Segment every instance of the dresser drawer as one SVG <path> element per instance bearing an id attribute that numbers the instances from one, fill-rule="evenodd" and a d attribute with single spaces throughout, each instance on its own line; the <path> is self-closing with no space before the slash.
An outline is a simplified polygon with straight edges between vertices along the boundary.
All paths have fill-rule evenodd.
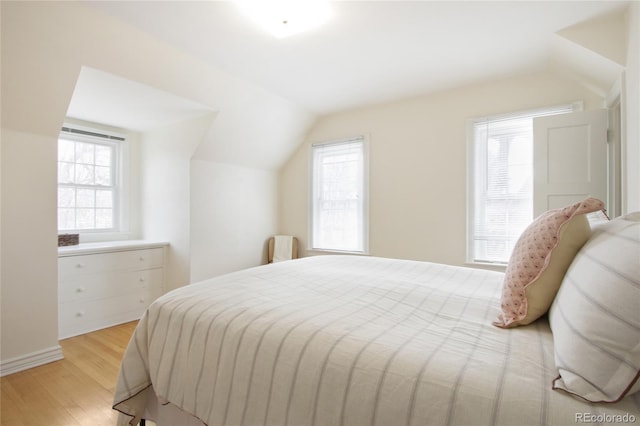
<path id="1" fill-rule="evenodd" d="M 122 251 L 96 254 L 69 256 L 59 258 L 58 267 L 58 278 L 62 281 L 79 275 L 88 274 L 101 273 L 107 271 L 130 269 L 146 269 L 163 265 L 163 248 L 154 248 L 150 249 Z"/>
<path id="2" fill-rule="evenodd" d="M 59 287 L 58 298 L 60 303 L 73 301 L 102 299 L 115 297 L 120 295 L 127 294 L 152 287 L 161 293 L 163 281 L 163 268 L 154 268 L 145 270 L 133 271 L 122 271 L 106 272 L 99 274 L 85 274 L 72 276 L 66 280 L 59 283 Z"/>
<path id="3" fill-rule="evenodd" d="M 150 287 L 149 288 L 111 298 L 85 301 L 73 301 L 60 303 L 59 322 L 59 338 L 65 338 L 129 321 L 139 319 L 151 302 L 161 294 Z"/>

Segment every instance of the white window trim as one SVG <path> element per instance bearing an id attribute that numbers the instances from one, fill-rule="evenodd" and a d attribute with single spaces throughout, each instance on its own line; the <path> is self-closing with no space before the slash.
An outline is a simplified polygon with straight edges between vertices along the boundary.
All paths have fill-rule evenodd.
<path id="1" fill-rule="evenodd" d="M 369 136 L 365 134 L 354 136 L 316 142 L 309 145 L 308 152 L 308 168 L 309 172 L 308 183 L 308 228 L 307 233 L 308 237 L 307 252 L 362 255 L 369 255 L 369 198 L 370 200 L 369 192 Z M 362 203 L 363 215 L 363 230 L 362 228 L 363 247 L 363 251 L 354 251 L 334 249 L 313 248 L 314 218 L 314 157 L 314 147 L 335 144 L 346 143 L 357 139 L 362 140 L 363 144 L 363 199 Z"/>
<path id="2" fill-rule="evenodd" d="M 88 141 L 115 146 L 115 154 L 113 170 L 115 183 L 114 212 L 113 227 L 106 229 L 57 230 L 61 233 L 79 233 L 81 242 L 92 242 L 122 240 L 130 238 L 130 208 L 129 203 L 130 189 L 129 184 L 123 184 L 130 181 L 129 171 L 130 167 L 130 135 L 124 131 L 114 129 L 95 123 L 81 124 L 74 122 L 65 122 L 58 137 L 64 137 L 76 141 Z M 64 129 L 70 129 L 110 136 L 115 139 L 111 139 L 83 134 L 76 134 L 64 131 Z"/>
<path id="3" fill-rule="evenodd" d="M 465 264 L 472 266 L 477 266 L 490 269 L 500 270 L 504 270 L 508 262 L 496 262 L 480 261 L 474 260 L 472 249 L 473 245 L 473 232 L 474 228 L 473 224 L 475 215 L 474 190 L 475 178 L 475 158 L 474 154 L 475 150 L 474 126 L 478 123 L 493 121 L 514 119 L 525 116 L 536 115 L 543 115 L 547 112 L 555 109 L 570 108 L 575 112 L 582 111 L 584 107 L 583 101 L 578 101 L 568 104 L 563 104 L 546 107 L 527 110 L 522 110 L 509 113 L 478 117 L 467 119 L 467 185 L 466 234 L 466 249 Z"/>

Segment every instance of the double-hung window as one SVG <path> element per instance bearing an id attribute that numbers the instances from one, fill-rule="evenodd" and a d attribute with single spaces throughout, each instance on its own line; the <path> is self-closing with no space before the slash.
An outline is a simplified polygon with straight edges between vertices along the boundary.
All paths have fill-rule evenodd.
<path id="1" fill-rule="evenodd" d="M 469 199 L 467 261 L 473 263 L 483 263 L 506 264 L 510 257 L 512 250 L 520 235 L 533 219 L 533 118 L 541 116 L 573 112 L 574 105 L 569 105 L 524 113 L 478 119 L 471 122 L 469 150 Z"/>
<path id="2" fill-rule="evenodd" d="M 119 152 L 120 144 L 125 140 L 123 136 L 67 127 L 63 127 L 58 142 L 58 232 L 111 232 L 119 230 L 118 199 L 119 184 L 118 180 Z"/>
<path id="3" fill-rule="evenodd" d="M 310 241 L 311 249 L 363 253 L 368 253 L 368 146 L 364 136 L 316 144 L 311 146 L 311 196 Z"/>

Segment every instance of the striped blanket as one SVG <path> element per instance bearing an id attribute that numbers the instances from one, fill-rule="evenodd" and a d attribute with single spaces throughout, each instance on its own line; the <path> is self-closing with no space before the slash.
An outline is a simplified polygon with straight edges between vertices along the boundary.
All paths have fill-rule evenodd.
<path id="1" fill-rule="evenodd" d="M 318 256 L 249 269 L 193 284 L 166 294 L 151 305 L 139 323 L 123 359 L 113 406 L 121 412 L 119 424 L 136 424 L 143 414 L 148 394 L 154 391 L 160 401 L 173 404 L 208 425 L 563 425 L 580 423 L 579 416 L 596 416 L 604 424 L 615 415 L 632 415 L 640 422 L 640 398 L 633 396 L 609 405 L 590 404 L 550 387 L 557 374 L 554 364 L 553 343 L 547 321 L 543 319 L 527 327 L 505 330 L 490 325 L 497 315 L 503 275 L 499 273 L 430 263 L 369 257 L 343 256 Z"/>

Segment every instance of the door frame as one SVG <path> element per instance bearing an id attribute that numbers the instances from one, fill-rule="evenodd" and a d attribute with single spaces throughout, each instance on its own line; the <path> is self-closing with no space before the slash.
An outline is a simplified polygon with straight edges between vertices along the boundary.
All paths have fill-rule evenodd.
<path id="1" fill-rule="evenodd" d="M 626 158 L 626 135 L 624 129 L 626 128 L 625 121 L 625 101 L 624 97 L 625 91 L 625 75 L 623 71 L 610 90 L 606 98 L 606 106 L 609 112 L 608 132 L 607 163 L 608 167 L 607 174 L 607 196 L 608 214 L 610 218 L 619 217 L 626 208 L 626 201 L 624 190 L 627 184 L 625 180 L 626 172 L 626 163 L 621 159 Z"/>

